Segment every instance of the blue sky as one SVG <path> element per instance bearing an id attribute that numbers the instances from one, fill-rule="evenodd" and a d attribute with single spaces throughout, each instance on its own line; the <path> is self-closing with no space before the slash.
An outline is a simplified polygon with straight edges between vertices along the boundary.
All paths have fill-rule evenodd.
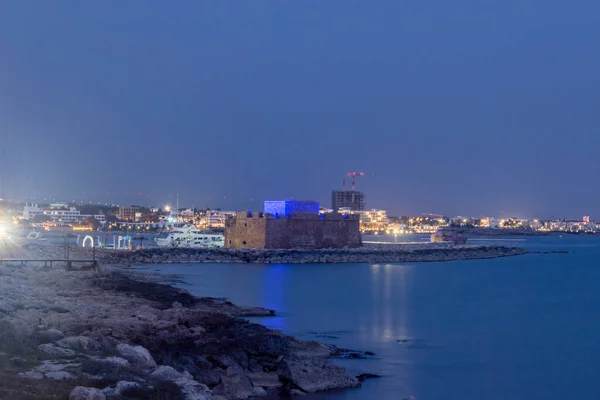
<path id="1" fill-rule="evenodd" d="M 331 189 L 339 188 L 347 171 L 364 171 L 367 176 L 357 179 L 357 189 L 367 192 L 369 207 L 388 208 L 392 214 L 442 213 L 456 215 L 579 216 L 585 214 L 600 215 L 599 171 L 600 3 L 592 1 L 439 1 L 204 1 L 13 1 L 0 2 L 0 177 L 4 196 L 30 196 L 161 205 L 180 192 L 181 204 L 239 209 L 259 209 L 263 200 L 290 197 L 329 202 Z"/>

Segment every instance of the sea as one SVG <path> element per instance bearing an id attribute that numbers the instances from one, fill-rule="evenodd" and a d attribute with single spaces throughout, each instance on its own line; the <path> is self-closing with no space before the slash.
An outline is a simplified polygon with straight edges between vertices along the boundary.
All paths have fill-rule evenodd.
<path id="1" fill-rule="evenodd" d="M 362 388 L 311 395 L 309 399 L 416 399 L 504 400 L 509 399 L 600 399 L 600 236 L 578 236 L 518 237 L 471 238 L 471 243 L 515 245 L 536 252 L 527 255 L 483 260 L 419 263 L 345 264 L 280 264 L 272 265 L 236 264 L 182 264 L 154 265 L 144 271 L 178 275 L 181 287 L 198 296 L 224 297 L 239 305 L 263 307 L 276 310 L 277 316 L 252 320 L 301 339 L 319 341 L 354 350 L 374 352 L 369 359 L 334 360 L 346 367 L 351 374 L 372 373 L 382 377 L 365 381 Z"/>

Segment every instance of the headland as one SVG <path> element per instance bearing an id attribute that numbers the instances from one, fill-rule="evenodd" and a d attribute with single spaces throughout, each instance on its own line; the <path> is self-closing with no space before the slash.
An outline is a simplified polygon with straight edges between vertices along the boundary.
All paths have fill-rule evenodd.
<path id="1" fill-rule="evenodd" d="M 360 380 L 328 360 L 341 351 L 315 342 L 299 341 L 282 333 L 248 321 L 244 317 L 274 315 L 273 310 L 239 307 L 220 299 L 194 297 L 185 291 L 151 281 L 143 276 L 104 267 L 93 271 L 68 271 L 59 267 L 0 265 L 0 399 L 7 399 L 159 399 L 216 400 L 253 398 L 275 393 L 301 394 L 333 389 L 360 387 Z"/>

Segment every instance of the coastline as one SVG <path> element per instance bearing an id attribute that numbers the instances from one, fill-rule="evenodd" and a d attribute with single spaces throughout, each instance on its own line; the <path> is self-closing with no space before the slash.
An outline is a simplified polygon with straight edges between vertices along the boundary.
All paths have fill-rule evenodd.
<path id="1" fill-rule="evenodd" d="M 147 399 L 159 393 L 161 399 L 217 400 L 254 398 L 272 394 L 302 394 L 335 389 L 360 387 L 359 378 L 346 374 L 345 369 L 332 363 L 329 359 L 343 354 L 343 350 L 311 341 L 302 341 L 243 319 L 252 316 L 272 316 L 275 312 L 261 308 L 240 307 L 221 299 L 194 297 L 185 290 L 154 282 L 142 274 L 113 268 L 103 268 L 97 271 L 70 271 L 40 267 L 0 265 L 0 364 L 3 368 L 0 377 L 0 398 L 12 398 L 17 387 L 24 391 L 19 398 L 42 399 L 50 392 L 58 398 L 110 398 Z"/>
<path id="2" fill-rule="evenodd" d="M 528 253 L 520 248 L 497 246 L 450 246 L 446 244 L 423 245 L 373 246 L 358 249 L 318 250 L 143 249 L 130 252 L 96 250 L 99 267 L 68 271 L 60 262 L 52 269 L 36 263 L 24 266 L 0 263 L 0 399 L 14 398 L 16 392 L 24 399 L 45 399 L 50 391 L 56 398 L 85 399 L 179 399 L 210 400 L 245 399 L 271 395 L 305 394 L 320 391 L 361 387 L 361 380 L 371 376 L 367 370 L 356 376 L 347 375 L 345 369 L 331 362 L 332 358 L 369 358 L 373 353 L 341 349 L 311 341 L 302 341 L 243 319 L 250 316 L 273 317 L 274 311 L 256 307 L 240 307 L 221 299 L 196 297 L 182 289 L 159 283 L 150 275 L 133 271 L 124 266 L 152 263 L 233 262 L 242 263 L 425 262 L 504 257 Z M 64 246 L 28 244 L 13 249 L 15 255 L 34 259 L 63 254 Z M 74 257 L 90 257 L 91 248 L 76 248 L 71 250 Z"/>

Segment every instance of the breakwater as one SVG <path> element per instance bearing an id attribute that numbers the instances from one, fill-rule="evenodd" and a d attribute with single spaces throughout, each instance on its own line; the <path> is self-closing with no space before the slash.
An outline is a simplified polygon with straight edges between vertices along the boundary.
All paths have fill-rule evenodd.
<path id="1" fill-rule="evenodd" d="M 399 245 L 397 246 L 365 247 L 356 249 L 295 249 L 287 250 L 265 249 L 187 249 L 183 248 L 167 249 L 141 249 L 130 252 L 101 252 L 101 258 L 103 262 L 115 264 L 179 263 L 262 263 L 266 264 L 281 263 L 351 263 L 418 262 L 446 261 L 472 259 L 481 259 L 521 255 L 528 251 L 517 247 L 497 246 L 458 246 L 454 247 L 429 245 Z"/>

